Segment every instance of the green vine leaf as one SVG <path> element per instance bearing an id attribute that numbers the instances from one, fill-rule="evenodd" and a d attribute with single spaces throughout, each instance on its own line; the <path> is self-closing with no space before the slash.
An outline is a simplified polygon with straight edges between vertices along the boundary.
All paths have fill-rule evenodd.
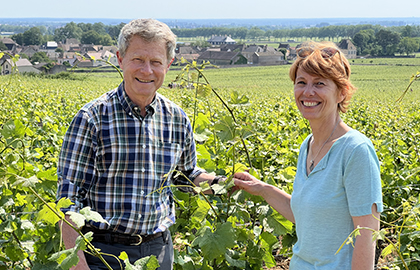
<path id="1" fill-rule="evenodd" d="M 210 228 L 205 228 L 203 235 L 198 237 L 194 240 L 193 245 L 197 244 L 203 249 L 203 253 L 206 259 L 210 261 L 218 257 L 223 255 L 227 249 L 234 247 L 235 243 L 235 232 L 230 222 L 226 222 L 218 225 L 215 232 L 212 232 Z"/>

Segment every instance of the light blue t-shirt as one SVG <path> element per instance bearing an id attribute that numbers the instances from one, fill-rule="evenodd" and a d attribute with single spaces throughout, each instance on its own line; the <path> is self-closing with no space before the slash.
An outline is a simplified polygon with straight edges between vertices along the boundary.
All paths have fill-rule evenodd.
<path id="1" fill-rule="evenodd" d="M 373 145 L 367 137 L 355 130 L 350 130 L 336 141 L 327 153 L 308 176 L 306 172 L 307 148 L 311 135 L 302 143 L 299 155 L 297 169 L 291 201 L 291 205 L 295 220 L 298 240 L 293 249 L 293 255 L 290 265 L 290 269 L 295 270 L 318 269 L 316 270 L 335 269 L 345 270 L 351 268 L 353 249 L 352 245 L 345 245 L 339 253 L 335 255 L 338 249 L 354 229 L 352 216 L 372 215 L 371 209 L 373 204 L 377 205 L 378 213 L 383 211 L 379 162 Z"/>

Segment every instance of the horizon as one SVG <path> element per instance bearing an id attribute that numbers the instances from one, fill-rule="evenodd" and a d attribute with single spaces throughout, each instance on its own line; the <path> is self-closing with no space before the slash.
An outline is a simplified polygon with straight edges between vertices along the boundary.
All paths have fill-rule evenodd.
<path id="1" fill-rule="evenodd" d="M 172 27 L 188 28 L 207 27 L 242 27 L 265 26 L 277 28 L 283 28 L 317 27 L 331 25 L 351 25 L 366 24 L 390 26 L 420 25 L 420 17 L 353 17 L 349 18 L 252 18 L 248 19 L 234 18 L 220 18 L 206 19 L 202 18 L 196 19 L 176 18 L 156 18 Z M 30 26 L 47 25 L 55 27 L 59 27 L 64 24 L 72 22 L 79 23 L 94 23 L 101 22 L 107 25 L 115 25 L 121 23 L 127 23 L 132 19 L 98 18 L 84 18 L 68 17 L 64 18 L 48 17 L 27 17 L 5 18 L 0 17 L 0 24 L 15 25 L 23 25 Z"/>

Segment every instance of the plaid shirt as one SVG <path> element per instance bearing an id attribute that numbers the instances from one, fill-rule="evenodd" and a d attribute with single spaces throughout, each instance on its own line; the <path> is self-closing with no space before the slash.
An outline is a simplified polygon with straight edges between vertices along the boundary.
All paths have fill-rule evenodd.
<path id="1" fill-rule="evenodd" d="M 154 100 L 146 109 L 147 114 L 143 119 L 140 115 L 140 108 L 125 94 L 123 82 L 119 87 L 105 94 L 101 97 L 85 105 L 74 118 L 65 136 L 59 158 L 58 171 L 58 187 L 57 198 L 68 197 L 76 204 L 65 210 L 77 211 L 87 206 L 98 212 L 109 222 L 109 226 L 103 223 L 91 223 L 96 227 L 128 234 L 150 234 L 163 231 L 175 222 L 175 213 L 172 190 L 168 187 L 172 183 L 171 174 L 172 170 L 189 171 L 188 177 L 192 180 L 203 171 L 196 167 L 196 155 L 192 129 L 188 117 L 178 106 L 158 93 Z M 180 179 L 175 185 L 191 185 L 188 181 Z"/>

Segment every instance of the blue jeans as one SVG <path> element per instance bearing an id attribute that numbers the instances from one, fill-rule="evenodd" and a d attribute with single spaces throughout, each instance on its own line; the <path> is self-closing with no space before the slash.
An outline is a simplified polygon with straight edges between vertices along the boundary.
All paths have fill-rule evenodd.
<path id="1" fill-rule="evenodd" d="M 91 242 L 96 248 L 100 249 L 101 253 L 112 254 L 118 258 L 121 252 L 124 251 L 127 253 L 130 263 L 132 264 L 139 259 L 148 256 L 155 255 L 159 262 L 159 270 L 172 270 L 173 268 L 174 253 L 172 239 L 169 231 L 167 229 L 163 234 L 163 236 L 137 246 L 132 246 L 117 244 L 109 244 L 98 242 Z M 108 269 L 99 258 L 86 253 L 85 254 L 87 262 L 91 270 L 108 270 Z M 114 270 L 124 269 L 125 265 L 123 261 L 112 256 L 102 255 L 103 257 L 112 268 Z"/>

